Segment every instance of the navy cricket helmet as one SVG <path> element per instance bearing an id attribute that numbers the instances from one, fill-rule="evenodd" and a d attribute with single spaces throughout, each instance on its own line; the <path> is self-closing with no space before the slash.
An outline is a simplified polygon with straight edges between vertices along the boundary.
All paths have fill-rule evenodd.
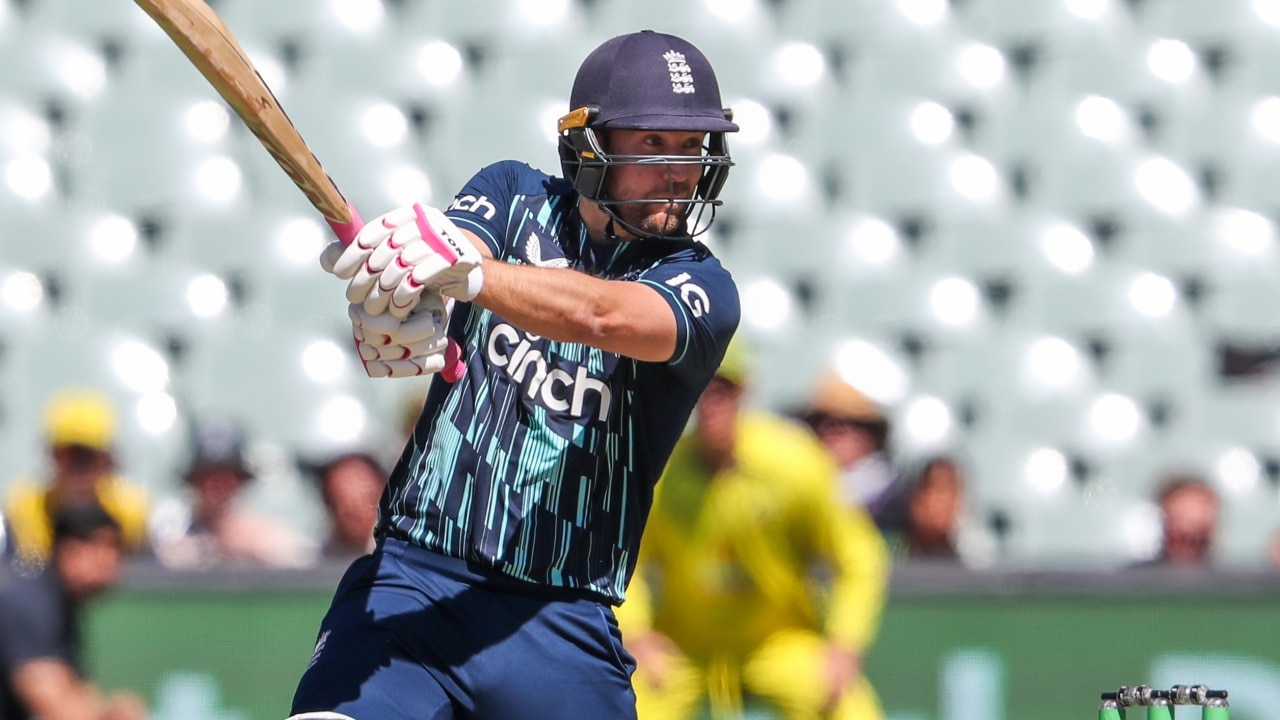
<path id="1" fill-rule="evenodd" d="M 675 36 L 646 30 L 609 39 L 587 56 L 578 71 L 570 94 L 570 112 L 559 120 L 559 148 L 563 173 L 582 196 L 598 204 L 612 220 L 640 238 L 649 234 L 624 221 L 616 212 L 619 205 L 654 203 L 655 198 L 616 198 L 609 195 L 607 178 L 611 167 L 659 163 L 699 166 L 700 178 L 692 197 L 668 197 L 664 201 L 681 209 L 682 229 L 677 235 L 691 237 L 708 229 L 721 202 L 718 198 L 732 164 L 724 133 L 738 131 L 730 110 L 723 107 L 716 75 L 707 58 L 692 43 Z M 707 133 L 700 155 L 620 155 L 608 153 L 600 133 L 612 129 L 703 132 Z M 711 212 L 704 222 L 703 213 L 710 207 Z"/>

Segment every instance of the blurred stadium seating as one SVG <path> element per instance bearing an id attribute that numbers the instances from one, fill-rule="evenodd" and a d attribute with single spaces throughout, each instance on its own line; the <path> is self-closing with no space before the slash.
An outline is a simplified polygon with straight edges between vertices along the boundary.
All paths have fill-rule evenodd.
<path id="1" fill-rule="evenodd" d="M 1269 365 L 1248 382 L 1219 378 L 1216 351 L 1223 340 L 1268 347 L 1280 336 L 1274 185 L 1280 173 L 1280 29 L 1246 0 L 975 0 L 927 2 L 853 0 L 487 0 L 462 5 L 426 0 L 218 0 L 215 5 L 255 59 L 328 169 L 368 218 L 416 196 L 442 206 L 480 165 L 512 156 L 557 171 L 553 129 L 579 59 L 606 37 L 649 25 L 688 36 L 712 57 L 744 132 L 730 141 L 737 161 L 711 243 L 744 285 L 744 327 L 760 351 L 756 400 L 775 407 L 793 406 L 846 340 L 865 340 L 899 362 L 907 382 L 888 394 L 902 457 L 947 450 L 972 458 L 978 510 L 1009 520 L 1008 563 L 1124 563 L 1150 547 L 1149 494 L 1165 468 L 1190 464 L 1217 481 L 1227 500 L 1227 559 L 1257 565 L 1280 514 L 1274 457 L 1280 452 L 1280 387 Z M 47 396 L 60 385 L 95 384 L 117 398 L 124 420 L 121 441 L 129 474 L 159 494 L 174 493 L 185 422 L 210 411 L 235 412 L 277 454 L 352 443 L 394 444 L 403 392 L 392 382 L 368 380 L 348 354 L 344 302 L 312 259 L 326 241 L 307 204 L 168 42 L 131 2 L 0 1 L 0 387 L 0 483 L 42 467 L 37 419 Z M 939 438 L 915 437 L 905 409 L 924 395 L 947 404 L 953 428 Z M 119 359 L 121 342 L 151 349 L 167 377 L 131 378 Z M 1045 448 L 1061 451 L 1066 470 L 1057 480 L 1027 472 L 1029 457 Z M 1109 392 L 1134 404 L 1096 407 Z M 1106 416 L 1133 407 L 1132 423 Z"/>

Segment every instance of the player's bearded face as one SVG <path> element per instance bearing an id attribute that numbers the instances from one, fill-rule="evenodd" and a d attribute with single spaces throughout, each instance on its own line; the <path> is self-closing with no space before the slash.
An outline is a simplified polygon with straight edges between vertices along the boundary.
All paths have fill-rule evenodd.
<path id="1" fill-rule="evenodd" d="M 649 235 L 660 237 L 676 233 L 682 229 L 682 218 L 681 207 L 669 202 L 661 202 L 650 204 L 631 204 L 618 206 L 617 211 L 620 217 L 629 224 L 642 230 Z M 689 195 L 672 195 L 672 197 L 689 197 Z"/>
<path id="2" fill-rule="evenodd" d="M 613 206 L 623 221 L 653 236 L 664 236 L 683 231 L 683 206 L 669 201 L 692 198 L 701 174 L 701 166 L 655 162 L 651 164 L 619 166 L 612 171 L 609 192 L 611 197 L 618 200 L 653 199 L 653 203 L 626 203 Z M 616 130 L 610 134 L 610 153 L 616 155 L 670 155 L 696 157 L 701 154 L 704 134 L 692 132 Z"/>

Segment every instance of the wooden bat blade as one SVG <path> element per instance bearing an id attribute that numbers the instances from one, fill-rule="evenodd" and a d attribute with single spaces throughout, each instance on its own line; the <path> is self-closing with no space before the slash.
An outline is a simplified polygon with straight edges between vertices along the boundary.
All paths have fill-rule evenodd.
<path id="1" fill-rule="evenodd" d="M 197 69 L 231 107 L 316 209 L 320 212 L 343 241 L 349 243 L 360 224 L 359 218 L 303 140 L 300 134 L 231 32 L 213 10 L 202 0 L 134 0 L 163 29 Z"/>

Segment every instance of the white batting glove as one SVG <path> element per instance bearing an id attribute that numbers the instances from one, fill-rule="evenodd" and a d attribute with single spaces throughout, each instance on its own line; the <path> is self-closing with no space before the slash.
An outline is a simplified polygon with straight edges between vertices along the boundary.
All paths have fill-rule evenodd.
<path id="1" fill-rule="evenodd" d="M 361 304 L 349 304 L 349 315 L 358 352 L 364 365 L 366 374 L 373 378 L 417 376 L 439 372 L 446 367 L 449 341 L 445 333 L 454 300 L 429 292 L 408 316 L 402 320 L 386 314 L 369 314 Z"/>
<path id="2" fill-rule="evenodd" d="M 331 244 L 322 255 L 321 261 L 326 270 L 349 282 L 346 295 L 349 302 L 360 303 L 369 314 L 376 315 L 388 311 L 393 317 L 404 318 L 414 308 L 427 285 L 447 296 L 466 301 L 473 299 L 479 292 L 483 282 L 480 254 L 462 232 L 438 209 L 415 204 L 383 215 L 364 227 L 349 246 L 343 247 L 339 243 Z"/>

